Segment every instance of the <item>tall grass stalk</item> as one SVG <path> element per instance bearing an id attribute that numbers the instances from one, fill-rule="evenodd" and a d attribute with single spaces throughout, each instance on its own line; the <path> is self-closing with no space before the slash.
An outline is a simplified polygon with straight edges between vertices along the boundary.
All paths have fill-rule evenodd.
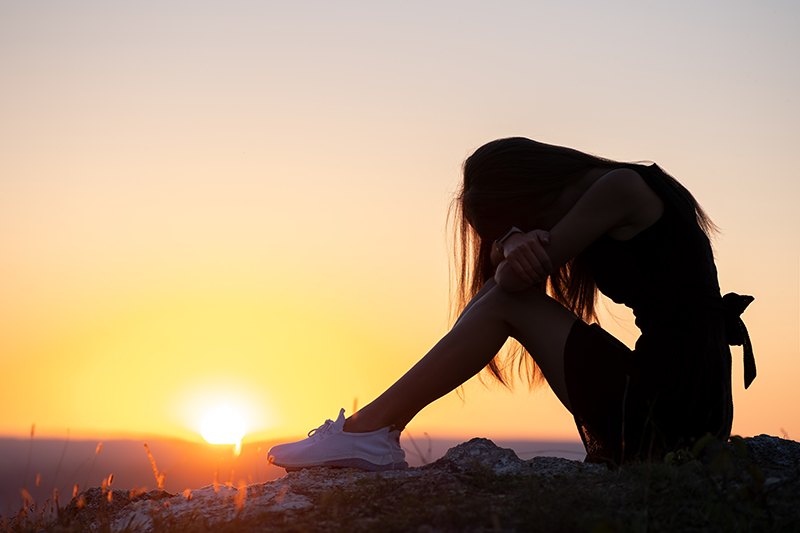
<path id="1" fill-rule="evenodd" d="M 66 450 L 69 442 L 70 436 L 70 428 L 67 429 L 67 434 L 60 458 L 54 475 L 52 487 L 54 489 L 56 489 L 58 485 L 57 482 L 60 471 L 65 455 Z"/>
<path id="2" fill-rule="evenodd" d="M 424 432 L 423 434 L 426 438 L 428 442 L 428 446 L 427 453 L 423 453 L 418 446 L 416 442 L 408 429 L 406 427 L 405 432 L 409 440 L 414 448 L 419 459 L 426 465 L 431 462 L 432 454 L 432 441 L 428 433 Z"/>
<path id="3" fill-rule="evenodd" d="M 32 454 L 33 443 L 34 439 L 35 429 L 35 423 L 31 425 L 29 446 L 29 450 L 23 479 L 21 486 L 22 486 L 23 490 L 27 487 L 27 482 Z"/>
<path id="4" fill-rule="evenodd" d="M 159 472 L 153 455 L 150 450 L 150 449 L 146 442 L 143 442 L 145 448 L 152 467 L 153 471 L 157 484 L 158 491 L 164 489 L 165 472 Z"/>
<path id="5" fill-rule="evenodd" d="M 85 487 L 88 486 L 90 476 L 92 472 L 97 459 L 97 457 L 101 451 L 103 444 L 102 442 L 99 442 L 96 448 L 94 457 L 93 459 L 84 484 Z"/>

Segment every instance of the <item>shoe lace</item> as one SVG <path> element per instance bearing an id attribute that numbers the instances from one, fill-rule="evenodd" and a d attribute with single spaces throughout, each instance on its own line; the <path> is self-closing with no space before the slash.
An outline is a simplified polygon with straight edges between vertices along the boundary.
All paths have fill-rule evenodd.
<path id="1" fill-rule="evenodd" d="M 329 419 L 317 428 L 313 429 L 308 432 L 308 437 L 317 440 L 322 437 L 329 433 L 335 422 Z"/>

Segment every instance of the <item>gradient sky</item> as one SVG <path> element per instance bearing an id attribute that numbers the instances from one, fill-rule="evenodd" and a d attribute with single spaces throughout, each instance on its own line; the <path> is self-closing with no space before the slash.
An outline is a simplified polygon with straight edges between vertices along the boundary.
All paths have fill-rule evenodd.
<path id="1" fill-rule="evenodd" d="M 242 411 L 253 437 L 299 435 L 357 401 L 361 406 L 391 384 L 445 333 L 448 292 L 446 213 L 465 156 L 493 138 L 522 135 L 619 160 L 654 160 L 688 186 L 722 230 L 715 244 L 722 289 L 756 296 L 746 315 L 760 374 L 749 390 L 743 391 L 741 349 L 733 348 L 735 433 L 800 436 L 800 190 L 795 158 L 800 141 L 800 5 L 790 1 L 483 2 L 41 1 L 0 1 L 0 413 L 0 435 L 24 436 L 36 422 L 38 434 L 96 437 L 155 434 L 199 439 L 200 419 L 210 409 L 226 404 Z M 413 434 L 577 439 L 571 418 L 548 391 L 510 393 L 471 382 L 464 388 L 465 404 L 453 393 L 422 412 L 409 428 Z M 629 314 L 619 309 L 603 324 L 630 345 L 636 338 Z"/>

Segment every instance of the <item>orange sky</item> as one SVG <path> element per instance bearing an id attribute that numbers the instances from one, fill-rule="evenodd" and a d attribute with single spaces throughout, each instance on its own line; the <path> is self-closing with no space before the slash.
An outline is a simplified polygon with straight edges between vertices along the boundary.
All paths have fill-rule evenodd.
<path id="1" fill-rule="evenodd" d="M 619 159 L 656 161 L 690 188 L 723 231 L 715 244 L 722 288 L 757 296 L 744 316 L 753 340 L 760 375 L 748 391 L 742 389 L 741 351 L 734 347 L 735 433 L 800 436 L 800 209 L 795 154 L 800 141 L 799 7 L 785 2 L 629 3 L 557 2 L 482 4 L 409 2 L 388 7 L 366 2 L 285 4 L 236 1 L 224 5 L 210 2 L 1 2 L 0 9 L 0 358 L 2 373 L 0 434 L 23 436 L 35 422 L 40 434 L 97 437 L 149 433 L 198 439 L 202 414 L 222 404 L 241 410 L 253 437 L 298 436 L 357 400 L 362 406 L 398 378 L 445 332 L 448 282 L 445 216 L 465 156 L 491 138 L 522 135 Z M 409 430 L 439 435 L 544 438 L 577 437 L 569 416 L 548 391 L 511 393 L 468 383 L 465 404 L 453 394 L 422 411 Z M 621 325 L 606 323 L 630 345 L 636 335 L 627 315 L 619 311 Z"/>

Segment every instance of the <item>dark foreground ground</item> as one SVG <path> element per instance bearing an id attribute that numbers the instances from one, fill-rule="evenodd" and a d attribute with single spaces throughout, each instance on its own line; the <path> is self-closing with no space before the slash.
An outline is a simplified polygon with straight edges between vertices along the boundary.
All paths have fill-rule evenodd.
<path id="1" fill-rule="evenodd" d="M 218 531 L 242 532 L 257 531 L 575 531 L 599 532 L 642 531 L 800 531 L 800 443 L 763 435 L 717 446 L 713 443 L 651 464 L 638 464 L 615 470 L 561 458 L 541 457 L 526 461 L 484 439 L 475 439 L 450 450 L 443 458 L 425 467 L 380 474 L 341 469 L 318 468 L 292 473 L 278 480 L 241 487 L 212 486 L 175 495 L 161 490 L 138 494 L 114 490 L 110 499 L 99 487 L 87 491 L 52 518 L 41 520 L 33 509 L 5 519 L 0 531 L 144 531 L 193 532 Z"/>

